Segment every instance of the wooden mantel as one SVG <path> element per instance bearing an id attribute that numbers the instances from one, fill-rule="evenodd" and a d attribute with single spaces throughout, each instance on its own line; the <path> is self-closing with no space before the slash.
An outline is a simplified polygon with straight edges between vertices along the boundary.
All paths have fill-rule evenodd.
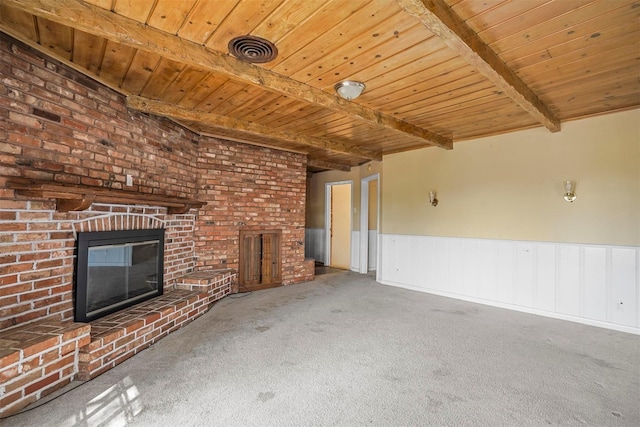
<path id="1" fill-rule="evenodd" d="M 6 181 L 6 187 L 14 190 L 15 194 L 20 196 L 40 198 L 56 199 L 56 210 L 60 212 L 79 211 L 89 208 L 93 202 L 132 204 L 143 204 L 147 203 L 158 206 L 167 207 L 169 214 L 184 214 L 192 208 L 199 208 L 207 203 L 194 199 L 135 192 L 126 190 L 105 188 L 74 184 L 61 183 L 20 178 L 14 178 Z"/>

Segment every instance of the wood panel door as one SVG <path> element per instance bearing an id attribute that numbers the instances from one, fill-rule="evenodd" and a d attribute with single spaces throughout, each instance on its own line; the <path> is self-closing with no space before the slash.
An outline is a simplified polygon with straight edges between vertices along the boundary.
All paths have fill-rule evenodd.
<path id="1" fill-rule="evenodd" d="M 281 230 L 275 230 L 263 231 L 243 230 L 240 233 L 239 276 L 239 284 L 247 290 L 256 290 L 274 287 L 281 285 L 282 280 L 281 275 Z"/>

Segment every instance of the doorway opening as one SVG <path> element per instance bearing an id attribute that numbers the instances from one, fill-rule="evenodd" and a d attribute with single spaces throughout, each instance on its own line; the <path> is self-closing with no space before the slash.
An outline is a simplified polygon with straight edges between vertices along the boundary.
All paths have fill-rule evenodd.
<path id="1" fill-rule="evenodd" d="M 343 181 L 345 182 L 326 183 L 326 190 L 325 230 L 326 240 L 326 254 L 325 265 L 346 270 L 350 269 L 351 263 L 351 258 L 352 186 L 352 181 Z"/>

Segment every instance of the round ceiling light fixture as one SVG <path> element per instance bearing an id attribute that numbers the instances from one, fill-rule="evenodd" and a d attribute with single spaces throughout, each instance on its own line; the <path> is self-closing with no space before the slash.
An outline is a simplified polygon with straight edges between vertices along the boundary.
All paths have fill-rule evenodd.
<path id="1" fill-rule="evenodd" d="M 346 80 L 335 84 L 334 88 L 338 95 L 347 100 L 351 100 L 356 98 L 361 95 L 365 88 L 365 84 L 357 81 Z"/>
<path id="2" fill-rule="evenodd" d="M 264 63 L 269 62 L 276 58 L 278 54 L 278 51 L 275 45 L 271 42 L 265 39 L 255 36 L 245 35 L 243 36 L 235 37 L 229 42 L 228 47 L 230 53 L 237 58 L 243 61 L 251 63 Z"/>

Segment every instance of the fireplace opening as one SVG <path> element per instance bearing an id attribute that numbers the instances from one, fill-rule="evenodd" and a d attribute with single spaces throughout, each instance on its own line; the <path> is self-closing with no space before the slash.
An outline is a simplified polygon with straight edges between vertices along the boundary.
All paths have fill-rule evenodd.
<path id="1" fill-rule="evenodd" d="M 76 322 L 87 322 L 155 297 L 163 294 L 163 265 L 164 229 L 148 229 L 144 230 L 110 231 L 106 232 L 84 232 L 78 234 L 77 247 L 75 291 L 74 301 Z"/>

